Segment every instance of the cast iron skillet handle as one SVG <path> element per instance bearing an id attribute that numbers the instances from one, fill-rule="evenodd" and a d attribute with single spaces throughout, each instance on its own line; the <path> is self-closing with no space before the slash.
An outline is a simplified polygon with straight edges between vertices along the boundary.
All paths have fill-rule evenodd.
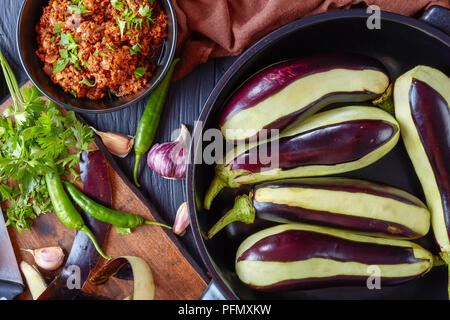
<path id="1" fill-rule="evenodd" d="M 201 300 L 226 300 L 226 298 L 224 296 L 213 281 L 211 281 L 208 286 L 206 290 L 204 292 L 201 298 Z"/>
<path id="2" fill-rule="evenodd" d="M 22 284 L 14 282 L 4 280 L 0 280 L 0 300 L 13 300 L 13 299 L 24 291 L 24 287 Z"/>
<path id="3" fill-rule="evenodd" d="M 444 7 L 435 5 L 427 9 L 419 19 L 427 23 L 444 32 L 448 35 L 450 35 L 450 10 Z"/>

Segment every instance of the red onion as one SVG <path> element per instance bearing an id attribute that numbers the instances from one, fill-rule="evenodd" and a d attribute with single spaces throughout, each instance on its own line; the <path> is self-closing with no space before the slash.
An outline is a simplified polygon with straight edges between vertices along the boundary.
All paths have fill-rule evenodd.
<path id="1" fill-rule="evenodd" d="M 150 168 L 163 177 L 169 179 L 183 179 L 186 175 L 186 161 L 190 140 L 190 135 L 188 130 L 185 125 L 182 124 L 178 138 L 174 141 L 160 144 L 155 144 L 150 150 L 147 157 L 147 163 Z"/>

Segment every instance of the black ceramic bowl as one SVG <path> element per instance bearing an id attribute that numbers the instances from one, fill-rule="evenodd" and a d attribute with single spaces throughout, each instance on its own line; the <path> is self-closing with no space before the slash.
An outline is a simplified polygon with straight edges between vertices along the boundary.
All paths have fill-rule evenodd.
<path id="1" fill-rule="evenodd" d="M 167 72 L 173 59 L 175 51 L 177 38 L 177 29 L 176 16 L 170 0 L 159 0 L 162 7 L 168 18 L 168 36 L 165 40 L 156 63 L 157 67 L 148 85 L 135 94 L 114 98 L 107 97 L 101 100 L 79 99 L 74 98 L 70 93 L 64 92 L 62 88 L 58 85 L 53 83 L 49 76 L 42 70 L 43 64 L 34 52 L 37 50 L 37 44 L 35 27 L 39 20 L 42 14 L 43 8 L 48 5 L 49 0 L 24 0 L 19 16 L 17 28 L 17 46 L 21 62 L 28 76 L 35 86 L 50 99 L 56 103 L 64 107 L 78 112 L 89 113 L 105 113 L 120 110 L 133 104 L 145 97 L 158 85 Z"/>
<path id="2" fill-rule="evenodd" d="M 230 95 L 247 79 L 261 69 L 276 62 L 291 58 L 326 53 L 354 52 L 368 55 L 378 59 L 385 65 L 392 80 L 419 64 L 430 65 L 450 75 L 450 40 L 449 35 L 427 24 L 428 20 L 422 21 L 382 11 L 381 29 L 368 29 L 366 23 L 369 16 L 365 10 L 343 10 L 313 16 L 295 21 L 269 34 L 243 53 L 225 73 L 217 84 L 205 104 L 194 132 L 198 135 L 202 135 L 209 129 L 218 127 L 219 118 Z M 240 222 L 232 223 L 210 240 L 205 236 L 214 223 L 233 206 L 235 195 L 246 190 L 233 189 L 224 189 L 216 198 L 209 213 L 202 209 L 204 195 L 214 175 L 214 166 L 204 162 L 198 163 L 211 140 L 203 142 L 199 136 L 195 136 L 195 142 L 191 146 L 190 162 L 187 169 L 187 193 L 191 225 L 198 249 L 213 278 L 213 282 L 225 298 L 232 299 L 447 299 L 447 276 L 445 267 L 437 267 L 421 278 L 396 287 L 384 287 L 380 290 L 345 287 L 275 293 L 264 293 L 249 289 L 239 280 L 235 272 L 235 254 L 238 247 L 245 238 L 261 228 L 267 227 L 270 223 L 258 221 L 252 225 L 246 225 Z M 365 179 L 398 187 L 424 199 L 421 187 L 402 142 L 400 140 L 396 147 L 382 159 L 367 167 L 340 175 L 352 178 Z M 426 237 L 416 240 L 419 244 L 435 253 L 437 249 L 431 229 Z M 444 27 L 450 14 L 449 10 L 436 8 L 428 13 L 430 18 L 438 16 L 442 12 L 443 19 L 437 19 Z"/>

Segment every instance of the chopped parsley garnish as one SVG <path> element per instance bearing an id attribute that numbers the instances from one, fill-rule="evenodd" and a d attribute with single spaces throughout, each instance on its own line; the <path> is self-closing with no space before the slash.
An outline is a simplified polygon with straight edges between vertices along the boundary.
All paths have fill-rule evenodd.
<path id="1" fill-rule="evenodd" d="M 149 5 L 141 6 L 138 11 L 142 18 L 136 17 L 136 13 L 134 13 L 135 8 L 134 6 L 131 8 L 127 6 L 125 1 L 114 0 L 110 0 L 113 8 L 119 11 L 121 15 L 114 14 L 117 20 L 121 35 L 123 37 L 124 32 L 129 29 L 141 29 L 144 18 L 148 26 L 150 22 L 154 22 L 151 16 L 152 12 L 152 9 Z M 130 35 L 128 31 L 126 35 Z"/>
<path id="2" fill-rule="evenodd" d="M 98 57 L 99 53 L 99 51 L 95 51 L 93 54 L 94 57 Z"/>
<path id="3" fill-rule="evenodd" d="M 53 73 L 57 73 L 60 72 L 65 69 L 68 63 L 69 63 L 68 59 L 60 59 L 55 62 L 53 66 Z"/>
<path id="4" fill-rule="evenodd" d="M 112 46 L 108 43 L 106 43 L 107 48 L 112 51 L 115 51 L 114 47 L 113 49 Z"/>
<path id="5" fill-rule="evenodd" d="M 124 2 L 117 0 L 111 0 L 111 3 L 114 9 L 119 10 L 121 10 L 124 5 Z"/>
<path id="6" fill-rule="evenodd" d="M 119 19 L 118 23 L 121 35 L 122 38 L 126 27 L 126 21 L 120 20 Z M 128 36 L 128 31 L 127 34 Z"/>
<path id="7" fill-rule="evenodd" d="M 130 48 L 130 55 L 133 55 L 138 53 L 138 51 L 139 53 L 141 49 L 141 45 L 138 43 L 135 44 L 135 45 Z"/>
<path id="8" fill-rule="evenodd" d="M 110 90 L 108 92 L 108 96 L 111 100 L 112 99 L 115 97 L 117 97 L 118 93 L 116 91 Z"/>
<path id="9" fill-rule="evenodd" d="M 61 59 L 57 60 L 54 64 L 53 69 L 53 73 L 57 73 L 65 69 L 68 63 L 72 63 L 79 71 L 81 68 L 78 61 L 79 59 L 77 52 L 78 45 L 76 40 L 72 36 L 72 34 L 68 33 L 61 33 L 61 38 L 58 44 L 67 47 L 64 49 L 60 49 L 59 52 Z"/>
<path id="10" fill-rule="evenodd" d="M 88 10 L 87 10 L 81 0 L 73 0 L 69 6 L 69 10 L 74 14 L 82 14 L 92 12 Z"/>
<path id="11" fill-rule="evenodd" d="M 55 24 L 53 32 L 53 34 L 56 34 L 61 33 L 61 24 L 59 23 L 57 24 Z"/>
<path id="12" fill-rule="evenodd" d="M 146 68 L 142 67 L 138 67 L 134 72 L 134 74 L 137 79 L 143 77 L 145 74 L 147 70 Z"/>
<path id="13" fill-rule="evenodd" d="M 95 85 L 95 79 L 93 83 L 89 83 L 91 82 L 85 78 L 83 78 L 83 80 L 78 83 L 83 84 L 84 84 L 90 87 L 94 87 Z"/>
<path id="14" fill-rule="evenodd" d="M 53 37 L 49 39 L 50 42 L 54 42 L 55 41 L 55 37 Z"/>
<path id="15" fill-rule="evenodd" d="M 71 94 L 76 98 L 77 98 L 77 93 L 73 90 L 71 90 L 70 93 Z"/>
<path id="16" fill-rule="evenodd" d="M 145 6 L 141 6 L 139 9 L 139 13 L 142 17 L 146 18 L 146 22 L 149 27 L 150 23 L 150 22 L 154 22 L 153 18 L 151 17 L 152 13 L 152 8 L 151 8 L 147 5 Z"/>
<path id="17" fill-rule="evenodd" d="M 61 33 L 61 39 L 58 45 L 62 45 L 67 47 L 68 50 L 76 50 L 78 46 L 77 41 L 73 38 L 71 33 Z"/>

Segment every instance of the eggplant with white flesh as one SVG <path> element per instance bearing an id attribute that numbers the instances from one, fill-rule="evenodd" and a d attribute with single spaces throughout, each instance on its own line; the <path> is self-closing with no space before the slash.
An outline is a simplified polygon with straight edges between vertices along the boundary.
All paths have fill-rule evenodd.
<path id="1" fill-rule="evenodd" d="M 248 224 L 254 222 L 256 216 L 261 219 L 284 223 L 291 223 L 302 222 L 328 226 L 371 235 L 385 237 L 411 239 L 420 238 L 428 233 L 430 226 L 430 213 L 425 204 L 414 196 L 400 189 L 389 186 L 361 180 L 337 177 L 288 179 L 260 184 L 253 187 L 249 194 L 240 195 L 236 198 L 234 207 L 221 218 L 211 229 L 208 233 L 208 237 L 212 238 L 216 233 L 231 222 L 240 221 Z"/>
<path id="2" fill-rule="evenodd" d="M 394 86 L 394 105 L 395 115 L 401 127 L 403 141 L 423 189 L 427 205 L 431 213 L 431 225 L 443 259 L 450 265 L 450 121 L 450 78 L 439 70 L 426 66 L 417 66 L 397 79 Z"/>
<path id="3" fill-rule="evenodd" d="M 375 280 L 368 278 L 379 276 L 380 287 L 397 285 L 423 276 L 434 266 L 441 265 L 442 261 L 425 249 L 415 243 L 404 240 L 370 237 L 332 228 L 302 224 L 283 224 L 263 230 L 253 234 L 243 241 L 237 250 L 235 264 L 236 273 L 242 282 L 255 290 L 269 292 L 323 288 L 339 286 L 359 286 L 366 287 L 370 281 L 371 285 Z"/>
<path id="4" fill-rule="evenodd" d="M 400 136 L 398 123 L 390 114 L 376 107 L 360 106 L 348 106 L 334 109 L 315 114 L 296 126 L 283 132 L 278 136 L 264 141 L 247 144 L 238 145 L 224 157 L 221 164 L 216 165 L 215 175 L 207 192 L 204 199 L 204 208 L 209 210 L 213 200 L 220 190 L 226 187 L 237 188 L 243 185 L 278 179 L 317 176 L 329 175 L 352 171 L 368 166 L 386 155 L 396 144 Z"/>
<path id="5" fill-rule="evenodd" d="M 388 87 L 390 80 L 385 68 L 378 60 L 364 55 L 354 54 L 325 54 L 283 61 L 264 68 L 249 79 L 232 95 L 221 116 L 219 125 L 226 140 L 232 142 L 247 141 L 258 136 L 262 129 L 277 129 L 282 130 L 291 125 L 302 121 L 312 114 L 333 103 L 344 102 L 352 103 L 373 100 L 382 94 Z"/>

